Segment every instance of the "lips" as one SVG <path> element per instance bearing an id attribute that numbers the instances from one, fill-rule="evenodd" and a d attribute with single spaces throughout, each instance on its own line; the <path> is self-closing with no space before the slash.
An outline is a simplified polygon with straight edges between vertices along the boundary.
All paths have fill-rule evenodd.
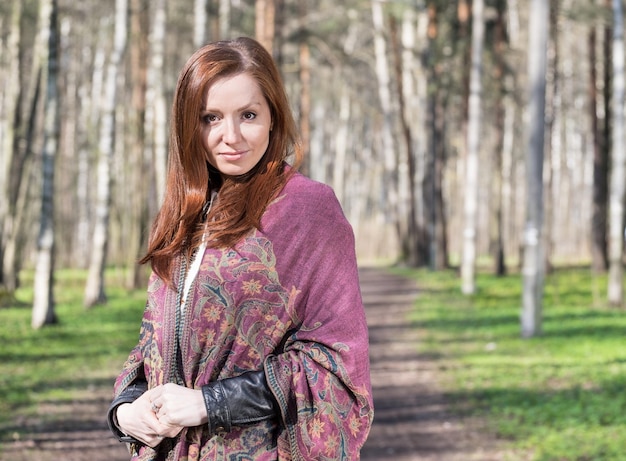
<path id="1" fill-rule="evenodd" d="M 219 156 L 228 160 L 237 160 L 241 158 L 245 155 L 247 151 L 237 151 L 235 152 L 223 152 L 219 154 Z"/>

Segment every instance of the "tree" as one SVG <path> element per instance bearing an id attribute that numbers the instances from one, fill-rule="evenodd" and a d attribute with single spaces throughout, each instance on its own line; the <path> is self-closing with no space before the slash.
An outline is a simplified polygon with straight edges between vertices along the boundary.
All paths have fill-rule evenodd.
<path id="1" fill-rule="evenodd" d="M 507 75 L 505 57 L 506 42 L 505 9 L 504 1 L 498 1 L 494 35 L 494 68 L 493 75 L 496 87 L 495 118 L 496 141 L 493 152 L 492 173 L 492 205 L 493 211 L 492 216 L 493 224 L 490 228 L 491 232 L 491 245 L 494 264 L 494 273 L 501 276 L 506 273 L 504 234 L 504 184 L 503 159 L 504 155 L 507 112 L 506 90 L 505 85 Z"/>
<path id="2" fill-rule="evenodd" d="M 115 28 L 114 43 L 107 69 L 105 85 L 105 95 L 99 142 L 98 177 L 96 215 L 96 221 L 93 236 L 92 251 L 88 277 L 84 297 L 84 306 L 89 307 L 106 301 L 106 297 L 104 285 L 104 272 L 106 261 L 109 233 L 109 224 L 111 197 L 111 167 L 114 150 L 115 112 L 117 97 L 117 82 L 119 69 L 127 38 L 127 13 L 128 7 L 127 0 L 116 0 L 115 15 Z"/>
<path id="3" fill-rule="evenodd" d="M 207 22 L 207 0 L 194 0 L 194 18 L 193 41 L 194 47 L 198 48 L 202 46 L 205 42 L 208 35 L 206 26 Z"/>
<path id="4" fill-rule="evenodd" d="M 274 53 L 274 47 L 276 8 L 276 0 L 256 0 L 255 5 L 255 35 L 257 40 L 272 54 Z"/>
<path id="5" fill-rule="evenodd" d="M 137 263 L 144 248 L 146 242 L 149 214 L 147 195 L 148 191 L 143 186 L 147 181 L 149 169 L 145 168 L 145 138 L 144 134 L 146 105 L 146 63 L 148 27 L 148 0 L 131 0 L 130 5 L 129 36 L 129 71 L 131 83 L 130 94 L 131 106 L 128 111 L 127 145 L 130 176 L 128 182 L 129 188 L 122 193 L 129 197 L 128 203 L 127 234 L 128 250 L 126 264 L 129 269 L 126 286 L 130 288 L 138 288 L 145 284 L 140 267 Z"/>
<path id="6" fill-rule="evenodd" d="M 612 0 L 613 18 L 612 55 L 611 63 L 613 72 L 612 117 L 613 123 L 611 133 L 611 165 L 609 199 L 609 263 L 608 300 L 612 305 L 621 306 L 623 302 L 623 263 L 624 241 L 624 212 L 626 161 L 624 123 L 625 72 L 624 63 L 624 33 L 622 0 Z"/>
<path id="7" fill-rule="evenodd" d="M 601 125 L 598 113 L 598 96 L 597 83 L 598 79 L 597 44 L 596 24 L 591 24 L 588 38 L 589 68 L 590 72 L 588 88 L 589 94 L 589 110 L 591 125 L 591 131 L 593 151 L 593 177 L 591 243 L 592 270 L 596 273 L 604 273 L 608 267 L 607 228 L 607 213 L 609 144 L 605 138 L 604 126 L 607 122 L 607 117 L 604 118 L 605 123 Z M 608 81 L 604 83 L 609 85 Z"/>
<path id="8" fill-rule="evenodd" d="M 11 174 L 19 163 L 16 152 L 17 126 L 16 116 L 19 112 L 20 79 L 19 70 L 20 20 L 22 8 L 22 1 L 13 1 L 9 25 L 9 30 L 5 48 L 2 52 L 7 71 L 3 74 L 5 85 L 5 91 L 0 110 L 0 286 L 8 292 L 12 292 L 16 289 L 18 284 L 16 263 L 18 220 L 16 214 L 16 189 L 19 189 L 19 181 Z"/>
<path id="9" fill-rule="evenodd" d="M 34 283 L 34 293 L 32 323 L 33 328 L 37 329 L 47 324 L 56 323 L 56 317 L 54 307 L 53 287 L 54 273 L 54 248 L 55 244 L 54 225 L 54 175 L 60 127 L 58 83 L 58 43 L 57 0 L 42 0 L 40 6 L 41 10 L 42 38 L 48 42 L 48 55 L 46 63 L 46 71 L 43 75 L 46 84 L 45 103 L 44 140 L 42 154 L 42 170 L 43 176 L 41 210 Z"/>
<path id="10" fill-rule="evenodd" d="M 543 0 L 531 0 L 529 29 L 533 31 L 529 36 L 528 74 L 529 82 L 528 121 L 528 134 L 526 158 L 527 199 L 526 208 L 526 223 L 524 232 L 523 283 L 521 329 L 523 337 L 531 337 L 541 334 L 543 288 L 545 268 L 542 232 L 543 220 L 543 174 L 545 101 L 546 83 L 547 49 L 549 29 L 549 5 Z"/>
<path id="11" fill-rule="evenodd" d="M 377 80 L 379 101 L 382 113 L 382 120 L 381 135 L 382 141 L 381 146 L 384 157 L 384 183 L 387 187 L 387 200 L 390 218 L 396 227 L 400 242 L 403 242 L 403 234 L 398 217 L 398 194 L 396 189 L 398 181 L 396 143 L 393 130 L 393 121 L 391 87 L 389 64 L 387 60 L 387 46 L 385 38 L 385 31 L 383 5 L 381 0 L 371 0 L 372 19 L 374 28 L 374 46 L 375 68 Z"/>
<path id="12" fill-rule="evenodd" d="M 463 250 L 461 266 L 462 292 L 470 295 L 476 291 L 475 281 L 476 247 L 478 195 L 478 169 L 480 145 L 482 84 L 482 56 L 484 36 L 484 0 L 474 0 L 472 7 L 472 44 L 468 122 L 467 139 L 467 156 L 465 166 Z"/>

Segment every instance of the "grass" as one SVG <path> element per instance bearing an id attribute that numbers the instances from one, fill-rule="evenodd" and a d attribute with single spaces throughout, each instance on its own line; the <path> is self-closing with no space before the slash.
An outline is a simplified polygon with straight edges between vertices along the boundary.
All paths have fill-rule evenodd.
<path id="1" fill-rule="evenodd" d="M 626 351 L 624 344 L 626 312 L 605 306 L 592 296 L 607 283 L 605 279 L 592 279 L 587 269 L 559 270 L 547 279 L 544 306 L 544 335 L 537 338 L 521 340 L 519 320 L 521 285 L 519 275 L 500 277 L 478 274 L 476 296 L 462 296 L 458 276 L 452 272 L 406 271 L 402 272 L 417 279 L 421 292 L 410 320 L 424 333 L 420 351 L 440 357 L 444 387 L 457 412 L 482 418 L 492 432 L 523 452 L 531 452 L 533 461 L 622 461 L 626 434 Z M 145 301 L 145 290 L 128 292 L 121 288 L 120 277 L 115 272 L 107 273 L 109 304 L 85 310 L 82 303 L 85 272 L 64 270 L 57 275 L 56 295 L 59 324 L 34 332 L 30 326 L 33 281 L 26 276 L 16 301 L 0 307 L 0 441 L 21 430 L 19 421 L 37 414 L 41 405 L 50 402 L 70 402 L 94 387 L 109 388 L 123 361 L 136 342 L 139 324 Z"/>
<path id="2" fill-rule="evenodd" d="M 607 280 L 592 278 L 589 269 L 568 269 L 555 272 L 547 278 L 543 310 L 543 336 L 530 339 L 520 338 L 521 281 L 518 275 L 502 277 L 480 274 L 477 279 L 478 293 L 471 296 L 461 295 L 459 278 L 452 272 L 437 273 L 425 271 L 410 272 L 418 281 L 421 292 L 411 319 L 426 335 L 421 351 L 442 354 L 446 390 L 457 412 L 483 418 L 494 433 L 522 450 L 530 452 L 534 461 L 596 461 L 623 460 L 626 435 L 626 350 L 623 343 L 626 330 L 626 311 L 605 306 L 592 297 Z"/>
<path id="3" fill-rule="evenodd" d="M 130 350 L 137 340 L 139 324 L 145 301 L 145 289 L 130 293 L 114 285 L 107 289 L 109 304 L 86 310 L 81 306 L 85 279 L 85 272 L 63 271 L 57 274 L 57 283 L 55 288 L 57 324 L 35 331 L 31 327 L 32 282 L 26 274 L 13 302 L 4 304 L 0 311 L 0 440 L 6 439 L 7 432 L 13 433 L 20 431 L 18 422 L 36 414 L 40 405 L 47 402 L 70 402 L 95 387 L 107 387 L 112 389 L 113 380 Z"/>

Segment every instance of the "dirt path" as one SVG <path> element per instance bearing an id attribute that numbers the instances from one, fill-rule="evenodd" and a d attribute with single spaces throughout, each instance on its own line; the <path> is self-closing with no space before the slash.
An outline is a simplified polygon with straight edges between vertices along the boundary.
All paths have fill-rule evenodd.
<path id="1" fill-rule="evenodd" d="M 362 460 L 391 461 L 502 461 L 504 457 L 493 440 L 467 421 L 459 421 L 450 415 L 437 383 L 439 365 L 435 359 L 422 356 L 418 353 L 419 332 L 408 324 L 407 316 L 418 294 L 415 282 L 374 269 L 364 269 L 361 274 L 363 293 L 370 331 L 372 379 L 376 411 L 371 435 L 362 452 Z M 125 447 L 112 438 L 106 426 L 104 415 L 109 402 L 111 380 L 105 380 L 84 391 L 84 397 L 70 403 L 49 402 L 39 407 L 36 416 L 15 420 L 14 428 L 0 433 L 0 461 L 127 461 L 128 457 Z"/>
<path id="2" fill-rule="evenodd" d="M 394 461 L 501 461 L 505 458 L 497 443 L 474 421 L 462 421 L 450 414 L 444 397 L 438 385 L 438 376 L 441 365 L 436 359 L 419 354 L 419 331 L 408 322 L 407 317 L 418 295 L 416 283 L 411 280 L 395 276 L 373 269 L 366 269 L 361 272 L 362 289 L 370 333 L 371 374 L 375 406 L 375 417 L 370 436 L 362 452 L 362 460 Z"/>

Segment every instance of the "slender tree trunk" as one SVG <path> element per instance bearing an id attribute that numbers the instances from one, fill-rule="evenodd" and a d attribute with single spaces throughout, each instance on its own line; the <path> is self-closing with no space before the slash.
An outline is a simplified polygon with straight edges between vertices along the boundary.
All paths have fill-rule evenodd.
<path id="1" fill-rule="evenodd" d="M 506 70 L 505 55 L 506 42 L 505 35 L 505 14 L 503 2 L 498 2 L 497 16 L 494 33 L 495 37 L 494 49 L 495 54 L 494 80 L 497 84 L 495 115 L 496 142 L 493 154 L 492 170 L 492 203 L 493 211 L 492 216 L 493 224 L 491 228 L 491 252 L 493 256 L 495 274 L 500 276 L 506 274 L 506 269 L 504 245 L 504 224 L 503 201 L 504 190 L 503 183 L 503 150 L 505 134 L 505 122 L 506 118 L 505 107 L 505 74 Z"/>
<path id="2" fill-rule="evenodd" d="M 424 169 L 424 179 L 422 185 L 422 191 L 424 198 L 424 214 L 427 225 L 428 257 L 430 269 L 437 270 L 437 261 L 440 257 L 440 249 L 437 243 L 437 229 L 439 225 L 436 201 L 437 193 L 437 159 L 443 157 L 444 121 L 441 115 L 441 107 L 438 84 L 440 76 L 435 62 L 434 51 L 438 30 L 438 19 L 436 6 L 431 1 L 428 6 L 428 25 L 427 30 L 428 46 L 424 60 L 428 62 L 427 71 L 427 113 L 426 122 L 428 134 L 428 143 Z"/>
<path id="3" fill-rule="evenodd" d="M 387 60 L 387 48 L 384 33 L 385 29 L 384 22 L 383 5 L 381 0 L 372 0 L 371 5 L 374 30 L 375 69 L 377 78 L 379 99 L 382 113 L 382 123 L 381 132 L 384 161 L 384 184 L 388 186 L 386 203 L 388 203 L 390 219 L 396 226 L 399 242 L 404 242 L 404 238 L 397 214 L 398 210 L 398 193 L 395 188 L 398 182 L 396 146 L 393 135 L 391 87 L 389 67 Z M 406 258 L 406 253 L 401 256 Z"/>
<path id="4" fill-rule="evenodd" d="M 114 152 L 115 128 L 115 113 L 117 98 L 117 81 L 119 69 L 127 38 L 127 15 L 128 7 L 127 0 L 116 0 L 115 13 L 115 26 L 114 43 L 106 75 L 104 104 L 102 114 L 99 148 L 97 187 L 96 221 L 93 236 L 92 252 L 84 299 L 84 305 L 88 308 L 100 303 L 106 302 L 104 277 L 110 233 L 109 229 L 111 198 L 111 171 Z"/>
<path id="5" fill-rule="evenodd" d="M 626 161 L 624 123 L 625 72 L 624 63 L 624 37 L 623 10 L 621 0 L 612 0 L 613 13 L 612 63 L 613 77 L 612 111 L 611 166 L 609 197 L 609 263 L 608 300 L 612 305 L 619 306 L 623 305 L 623 263 L 624 241 L 624 212 Z"/>
<path id="6" fill-rule="evenodd" d="M 229 37 L 230 33 L 231 13 L 231 0 L 219 0 L 219 34 L 220 38 L 224 39 Z"/>
<path id="7" fill-rule="evenodd" d="M 166 180 L 167 160 L 167 123 L 164 81 L 163 77 L 164 67 L 164 59 L 166 32 L 166 0 L 156 0 L 150 3 L 154 9 L 149 36 L 149 61 L 146 79 L 146 99 L 147 103 L 145 117 L 145 155 L 154 169 L 154 189 L 149 192 L 150 201 L 149 206 L 151 216 L 155 214 L 163 198 Z"/>
<path id="8" fill-rule="evenodd" d="M 529 84 L 528 143 L 526 161 L 527 193 L 526 214 L 526 223 L 524 239 L 523 270 L 523 287 L 521 325 L 521 333 L 524 338 L 540 335 L 542 331 L 542 305 L 545 265 L 542 233 L 543 219 L 543 164 L 545 133 L 544 134 L 547 49 L 549 30 L 549 6 L 544 0 L 530 0 L 530 28 L 534 31 L 529 38 Z"/>
<path id="9" fill-rule="evenodd" d="M 18 283 L 15 264 L 15 258 L 11 257 L 12 252 L 10 247 L 15 245 L 15 231 L 17 226 L 16 211 L 11 199 L 15 195 L 14 186 L 16 182 L 10 175 L 14 165 L 16 152 L 16 134 L 19 107 L 20 89 L 19 60 L 20 32 L 20 20 L 22 9 L 22 1 L 13 1 L 9 26 L 9 30 L 4 53 L 6 69 L 4 76 L 5 86 L 2 96 L 0 111 L 0 250 L 0 291 L 5 290 L 12 293 L 17 287 Z"/>
<path id="10" fill-rule="evenodd" d="M 132 108 L 129 114 L 129 122 L 128 133 L 129 139 L 128 148 L 130 152 L 129 161 L 131 187 L 129 191 L 130 197 L 129 203 L 130 219 L 129 243 L 127 266 L 129 268 L 126 286 L 131 289 L 140 287 L 146 282 L 142 277 L 143 272 L 137 262 L 145 248 L 148 225 L 148 202 L 144 185 L 147 177 L 144 155 L 145 147 L 145 140 L 144 131 L 146 104 L 146 67 L 148 18 L 147 11 L 147 0 L 131 0 L 131 6 L 129 60 L 131 80 L 131 104 Z"/>
<path id="11" fill-rule="evenodd" d="M 349 93 L 349 89 L 344 82 L 340 83 L 341 93 L 339 100 L 339 111 L 335 136 L 335 151 L 333 165 L 334 165 L 332 186 L 342 204 L 346 194 L 345 187 L 346 166 L 347 160 L 348 146 L 349 124 L 351 116 L 351 102 Z"/>
<path id="12" fill-rule="evenodd" d="M 255 37 L 272 55 L 274 51 L 273 46 L 275 34 L 276 2 L 276 0 L 256 0 L 255 5 Z"/>
<path id="13" fill-rule="evenodd" d="M 208 0 L 194 0 L 194 18 L 193 41 L 194 47 L 198 48 L 205 44 L 208 35 L 206 26 L 208 21 L 207 6 Z"/>
<path id="14" fill-rule="evenodd" d="M 60 130 L 58 81 L 58 33 L 57 0 L 43 0 L 40 5 L 41 11 L 42 26 L 45 32 L 41 35 L 47 38 L 48 46 L 47 72 L 45 72 L 46 90 L 45 99 L 44 140 L 42 155 L 42 172 L 43 176 L 40 227 L 37 245 L 37 251 L 34 282 L 34 293 L 32 317 L 32 327 L 36 329 L 56 322 L 53 293 L 54 277 L 54 249 L 55 245 L 54 224 L 54 173 Z"/>
<path id="15" fill-rule="evenodd" d="M 482 53 L 484 38 L 484 0 L 474 0 L 472 8 L 472 52 L 470 78 L 469 110 L 467 140 L 467 154 L 465 167 L 463 248 L 461 266 L 462 292 L 466 294 L 473 294 L 476 290 L 475 280 L 477 224 L 478 218 L 478 170 L 480 143 L 482 91 Z"/>
<path id="16" fill-rule="evenodd" d="M 546 87 L 545 124 L 546 142 L 544 148 L 544 176 L 546 193 L 543 197 L 544 207 L 544 261 L 546 273 L 551 273 L 553 269 L 551 260 L 555 245 L 555 224 L 557 220 L 555 216 L 555 204 L 558 199 L 557 193 L 559 178 L 555 178 L 555 169 L 554 165 L 558 165 L 558 147 L 560 133 L 554 128 L 558 118 L 562 116 L 559 112 L 560 108 L 559 67 L 558 16 L 558 2 L 551 2 L 549 16 L 549 30 L 555 31 L 549 40 L 548 48 L 547 73 L 546 78 L 549 83 Z"/>
<path id="17" fill-rule="evenodd" d="M 413 143 L 410 124 L 407 115 L 407 111 L 406 94 L 404 86 L 404 75 L 402 49 L 402 45 L 399 35 L 397 22 L 394 16 L 390 15 L 390 27 L 391 43 L 393 51 L 394 65 L 398 95 L 399 109 L 399 116 L 402 134 L 402 139 L 404 143 L 404 151 L 406 155 L 406 189 L 405 194 L 408 208 L 406 240 L 405 246 L 407 251 L 406 258 L 407 263 L 412 267 L 416 267 L 420 265 L 421 261 L 418 242 L 419 236 L 417 225 L 417 203 L 415 179 L 416 175 L 415 154 L 413 150 Z"/>
<path id="18" fill-rule="evenodd" d="M 598 115 L 597 66 L 597 40 L 596 27 L 595 23 L 591 28 L 588 39 L 589 71 L 589 112 L 591 124 L 591 131 L 593 150 L 593 188 L 592 199 L 591 252 L 593 272 L 597 274 L 606 272 L 608 265 L 607 232 L 608 164 L 608 154 L 603 136 L 603 132 L 600 128 Z"/>
<path id="19" fill-rule="evenodd" d="M 300 81 L 301 88 L 300 91 L 300 99 L 299 122 L 301 140 L 304 158 L 308 160 L 310 151 L 311 135 L 311 124 L 310 120 L 311 108 L 311 56 L 310 47 L 305 36 L 301 41 L 299 45 Z M 306 2 L 300 3 L 300 18 L 303 23 L 306 17 Z M 306 165 L 303 165 L 305 174 L 308 173 Z"/>

